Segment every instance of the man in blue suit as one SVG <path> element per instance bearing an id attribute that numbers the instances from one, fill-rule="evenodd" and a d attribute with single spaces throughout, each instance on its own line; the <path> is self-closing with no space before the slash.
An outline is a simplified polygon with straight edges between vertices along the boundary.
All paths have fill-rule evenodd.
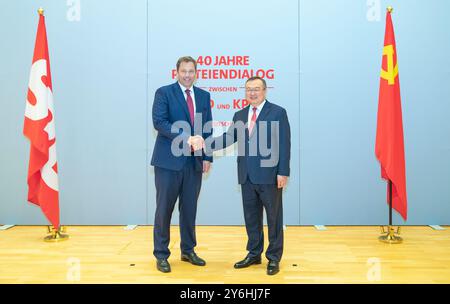
<path id="1" fill-rule="evenodd" d="M 153 253 L 157 260 L 157 270 L 166 273 L 172 271 L 168 259 L 170 252 L 168 247 L 170 240 L 170 221 L 176 201 L 179 200 L 181 248 L 181 260 L 186 261 L 198 266 L 203 266 L 207 263 L 195 254 L 194 249 L 196 245 L 195 223 L 198 197 L 200 192 L 202 179 L 202 172 L 208 172 L 212 158 L 202 154 L 203 141 L 199 140 L 200 136 L 204 138 L 210 136 L 212 132 L 202 132 L 205 124 L 212 121 L 209 93 L 192 85 L 196 78 L 197 67 L 196 62 L 192 57 L 181 57 L 176 64 L 177 72 L 177 82 L 160 88 L 156 91 L 153 105 L 152 114 L 154 128 L 158 131 L 151 162 L 154 167 L 156 192 L 156 207 L 154 227 L 154 249 Z"/>
<path id="2" fill-rule="evenodd" d="M 279 272 L 279 264 L 283 251 L 283 227 L 282 194 L 283 189 L 286 185 L 290 170 L 290 128 L 287 114 L 285 109 L 266 100 L 266 81 L 258 76 L 247 79 L 246 86 L 246 99 L 249 103 L 249 106 L 235 113 L 233 118 L 233 122 L 226 133 L 218 137 L 209 139 L 205 143 L 207 154 L 224 148 L 238 141 L 238 156 L 237 160 L 238 172 L 238 181 L 241 186 L 245 221 L 248 238 L 247 247 L 248 253 L 244 260 L 235 263 L 234 268 L 243 268 L 255 264 L 261 264 L 261 255 L 264 249 L 263 220 L 263 208 L 266 212 L 269 236 L 269 245 L 265 255 L 268 260 L 267 275 L 273 275 Z"/>

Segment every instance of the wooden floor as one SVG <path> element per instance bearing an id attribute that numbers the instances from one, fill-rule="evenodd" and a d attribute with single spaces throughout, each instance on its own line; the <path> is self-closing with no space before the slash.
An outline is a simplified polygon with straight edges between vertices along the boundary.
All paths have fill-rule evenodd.
<path id="1" fill-rule="evenodd" d="M 47 228 L 40 226 L 18 226 L 0 232 L 0 283 L 450 283 L 450 229 L 437 231 L 425 226 L 404 227 L 402 233 L 405 242 L 394 246 L 378 242 L 379 226 L 332 226 L 321 232 L 312 227 L 287 227 L 285 234 L 285 249 L 279 275 L 270 277 L 265 274 L 266 263 L 243 269 L 234 269 L 233 264 L 245 256 L 246 237 L 245 228 L 240 226 L 197 226 L 198 245 L 195 252 L 207 261 L 206 267 L 199 267 L 180 261 L 179 238 L 178 226 L 172 227 L 170 248 L 172 252 L 170 259 L 172 273 L 164 274 L 157 271 L 152 253 L 152 226 L 140 226 L 128 232 L 123 226 L 68 226 L 69 241 L 58 243 L 46 243 L 42 241 Z"/>

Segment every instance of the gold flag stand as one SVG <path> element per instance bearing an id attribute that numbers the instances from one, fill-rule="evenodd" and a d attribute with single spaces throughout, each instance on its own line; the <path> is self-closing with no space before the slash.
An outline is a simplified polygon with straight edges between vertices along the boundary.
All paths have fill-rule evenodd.
<path id="1" fill-rule="evenodd" d="M 66 230 L 66 227 L 62 226 L 59 227 L 59 229 L 55 229 L 54 226 L 48 226 L 48 234 L 44 239 L 45 242 L 58 242 L 65 241 L 69 239 L 69 235 L 64 233 L 67 231 Z"/>
<path id="2" fill-rule="evenodd" d="M 379 241 L 382 242 L 392 244 L 397 244 L 402 243 L 403 239 L 399 236 L 400 234 L 400 226 L 397 227 L 397 231 L 396 232 L 394 226 L 388 225 L 386 230 L 385 231 L 385 226 L 381 226 L 381 233 L 384 234 L 378 237 Z"/>
<path id="3" fill-rule="evenodd" d="M 380 242 L 382 242 L 392 244 L 397 244 L 402 243 L 403 239 L 399 236 L 400 232 L 400 226 L 397 227 L 397 231 L 395 231 L 394 227 L 392 224 L 392 181 L 390 180 L 388 181 L 389 195 L 389 226 L 388 224 L 386 232 L 385 230 L 385 226 L 381 226 L 381 231 L 382 235 L 378 238 Z"/>

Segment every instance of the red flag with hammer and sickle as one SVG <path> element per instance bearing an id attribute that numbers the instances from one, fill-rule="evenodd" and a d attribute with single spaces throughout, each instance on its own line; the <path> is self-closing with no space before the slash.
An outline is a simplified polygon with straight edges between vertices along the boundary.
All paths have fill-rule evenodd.
<path id="1" fill-rule="evenodd" d="M 381 165 L 381 178 L 392 181 L 392 205 L 393 209 L 400 213 L 405 221 L 407 218 L 407 198 L 404 147 L 401 101 L 396 46 L 390 9 L 386 16 L 386 24 L 381 73 L 380 82 L 379 97 L 375 154 Z M 389 196 L 389 186 L 388 188 L 388 198 Z"/>

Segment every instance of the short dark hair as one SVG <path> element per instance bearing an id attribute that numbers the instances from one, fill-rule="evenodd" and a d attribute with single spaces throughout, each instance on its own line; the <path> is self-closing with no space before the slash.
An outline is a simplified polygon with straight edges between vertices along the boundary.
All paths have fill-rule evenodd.
<path id="1" fill-rule="evenodd" d="M 249 78 L 248 78 L 245 84 L 246 84 L 251 81 L 258 80 L 260 80 L 263 84 L 264 88 L 267 88 L 266 81 L 262 78 L 258 76 L 254 76 Z"/>
<path id="2" fill-rule="evenodd" d="M 182 62 L 192 62 L 194 65 L 195 71 L 197 71 L 197 64 L 195 59 L 190 56 L 184 56 L 179 58 L 176 65 L 177 71 L 178 71 L 180 66 Z"/>

